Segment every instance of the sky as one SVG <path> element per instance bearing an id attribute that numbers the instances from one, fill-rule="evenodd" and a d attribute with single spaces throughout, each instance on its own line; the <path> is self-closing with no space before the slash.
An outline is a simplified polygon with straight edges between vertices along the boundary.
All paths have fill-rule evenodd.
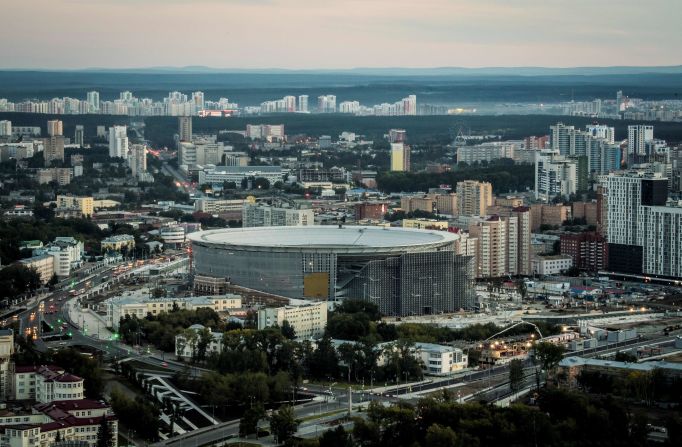
<path id="1" fill-rule="evenodd" d="M 2 0 L 0 11 L 0 68 L 20 68 L 73 69 L 94 67 L 117 68 L 200 65 L 221 68 L 263 68 L 322 69 L 365 67 L 507 67 L 530 66 L 557 67 L 629 65 L 633 66 L 682 65 L 682 32 L 679 27 L 682 5 L 681 0 Z"/>

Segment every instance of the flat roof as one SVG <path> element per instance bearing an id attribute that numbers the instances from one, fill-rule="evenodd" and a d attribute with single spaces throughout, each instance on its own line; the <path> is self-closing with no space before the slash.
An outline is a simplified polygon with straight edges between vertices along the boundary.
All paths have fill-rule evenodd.
<path id="1" fill-rule="evenodd" d="M 312 226 L 288 227 L 284 226 L 210 230 L 192 233 L 188 236 L 191 241 L 195 242 L 229 246 L 296 248 L 382 248 L 415 247 L 435 245 L 435 246 L 446 245 L 458 239 L 458 235 L 443 231 L 435 231 L 401 228 L 392 228 L 365 226 L 350 226 L 314 225 Z"/>

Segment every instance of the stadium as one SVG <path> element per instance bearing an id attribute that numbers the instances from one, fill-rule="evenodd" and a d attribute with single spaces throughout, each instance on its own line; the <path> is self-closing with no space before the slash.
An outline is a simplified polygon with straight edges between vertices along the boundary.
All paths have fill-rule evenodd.
<path id="1" fill-rule="evenodd" d="M 194 274 L 208 277 L 223 278 L 235 285 L 289 298 L 302 299 L 333 300 L 348 298 L 363 299 L 377 304 L 384 315 L 420 315 L 455 311 L 473 306 L 473 258 L 456 254 L 456 246 L 459 236 L 448 232 L 392 228 L 353 226 L 308 226 L 303 227 L 265 227 L 211 230 L 191 234 Z"/>

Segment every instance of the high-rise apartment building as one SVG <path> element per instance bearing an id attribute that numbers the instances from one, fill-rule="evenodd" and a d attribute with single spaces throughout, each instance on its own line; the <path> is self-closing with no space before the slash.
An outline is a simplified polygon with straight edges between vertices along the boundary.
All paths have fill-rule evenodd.
<path id="1" fill-rule="evenodd" d="M 283 98 L 285 105 L 285 111 L 289 113 L 295 112 L 297 111 L 296 102 L 296 96 L 292 96 L 288 95 L 290 96 L 286 96 Z"/>
<path id="2" fill-rule="evenodd" d="M 192 116 L 178 116 L 179 136 L 179 141 L 192 141 Z"/>
<path id="3" fill-rule="evenodd" d="M 125 158 L 128 153 L 128 147 L 127 126 L 113 126 L 109 128 L 109 156 L 112 158 L 118 157 L 119 158 Z"/>
<path id="4" fill-rule="evenodd" d="M 411 163 L 410 162 L 410 147 L 402 143 L 391 143 L 391 171 L 398 171 L 409 172 Z"/>
<path id="5" fill-rule="evenodd" d="M 403 129 L 390 129 L 388 135 L 388 139 L 389 143 L 402 143 L 406 142 L 406 131 Z"/>
<path id="6" fill-rule="evenodd" d="M 63 122 L 60 120 L 51 120 L 47 121 L 47 132 L 48 136 L 52 137 L 53 136 L 62 136 L 63 134 Z"/>
<path id="7" fill-rule="evenodd" d="M 0 120 L 0 137 L 11 137 L 12 135 L 12 122 L 8 120 Z"/>
<path id="8" fill-rule="evenodd" d="M 140 144 L 132 144 L 130 148 L 127 158 L 128 165 L 131 170 L 132 176 L 137 177 L 142 173 L 146 172 L 147 168 L 147 162 L 146 158 L 147 154 L 147 146 Z"/>
<path id="9" fill-rule="evenodd" d="M 562 234 L 560 238 L 560 253 L 563 255 L 568 255 L 572 257 L 574 266 L 581 270 L 592 272 L 597 272 L 605 270 L 608 265 L 608 245 L 603 235 L 594 232 L 588 233 Z"/>
<path id="10" fill-rule="evenodd" d="M 645 262 L 645 255 L 650 256 L 657 252 L 656 246 L 660 247 L 671 242 L 675 229 L 669 225 L 673 223 L 676 207 L 666 207 L 668 190 L 668 180 L 659 173 L 651 173 L 643 171 L 629 171 L 624 173 L 614 173 L 609 175 L 606 181 L 608 197 L 607 204 L 607 223 L 608 259 L 609 269 L 617 272 L 637 274 L 646 273 L 656 274 L 657 262 L 662 262 L 677 265 L 681 259 L 670 258 L 678 254 L 674 251 L 664 251 L 662 247 L 657 253 L 663 257 L 658 261 L 648 258 Z M 646 264 L 651 270 L 644 270 Z"/>
<path id="11" fill-rule="evenodd" d="M 89 111 L 90 113 L 97 112 L 100 110 L 100 99 L 99 92 L 95 91 L 89 91 L 91 92 L 87 92 L 87 97 L 86 102 L 88 103 Z"/>
<path id="12" fill-rule="evenodd" d="M 204 92 L 200 91 L 197 91 L 192 93 L 192 101 L 196 112 L 200 111 L 205 109 L 205 101 Z"/>
<path id="13" fill-rule="evenodd" d="M 301 112 L 305 113 L 309 112 L 309 105 L 308 107 L 309 100 L 309 96 L 307 95 L 299 95 L 298 98 L 298 111 Z"/>
<path id="14" fill-rule="evenodd" d="M 646 144 L 654 139 L 654 129 L 652 125 L 630 125 L 628 128 L 628 155 L 647 155 L 646 148 Z"/>
<path id="15" fill-rule="evenodd" d="M 477 239 L 477 257 L 478 262 L 476 276 L 480 278 L 500 277 L 508 275 L 507 252 L 508 237 L 507 236 L 508 226 L 507 222 L 498 216 L 493 216 L 486 219 L 482 219 L 469 225 L 469 232 L 470 236 Z"/>
<path id="16" fill-rule="evenodd" d="M 481 182 L 473 180 L 466 180 L 457 183 L 456 189 L 458 204 L 459 214 L 465 216 L 485 216 L 487 213 L 487 208 L 493 205 L 492 184 L 488 182 Z"/>
<path id="17" fill-rule="evenodd" d="M 604 139 L 610 144 L 614 144 L 615 140 L 615 131 L 614 127 L 604 125 L 594 124 L 586 125 L 586 132 L 592 136 L 596 138 Z"/>
<path id="18" fill-rule="evenodd" d="M 318 113 L 332 113 L 336 112 L 336 95 L 323 95 L 318 97 Z"/>
<path id="19" fill-rule="evenodd" d="M 77 145 L 82 147 L 84 144 L 84 126 L 82 125 L 77 125 L 75 126 L 74 139 L 74 143 Z"/>
<path id="20" fill-rule="evenodd" d="M 535 198 L 546 201 L 551 201 L 554 197 L 559 196 L 568 197 L 572 194 L 576 194 L 578 187 L 578 164 L 576 161 L 558 154 L 556 149 L 549 151 L 543 151 L 535 154 Z"/>
<path id="21" fill-rule="evenodd" d="M 56 135 L 43 139 L 43 143 L 44 147 L 43 151 L 43 155 L 45 163 L 45 166 L 49 166 L 52 161 L 56 160 L 64 162 L 64 149 L 65 141 L 64 137 L 60 135 Z"/>

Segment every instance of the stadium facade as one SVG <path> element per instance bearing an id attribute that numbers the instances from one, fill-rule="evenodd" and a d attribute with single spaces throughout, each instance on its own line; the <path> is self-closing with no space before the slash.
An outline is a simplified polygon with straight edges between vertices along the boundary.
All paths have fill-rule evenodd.
<path id="1" fill-rule="evenodd" d="M 383 314 L 404 316 L 450 312 L 473 307 L 475 297 L 473 280 L 474 276 L 474 258 L 456 254 L 456 246 L 459 236 L 453 233 L 410 229 L 352 226 L 311 226 L 307 227 L 267 227 L 212 230 L 191 234 L 194 270 L 197 275 L 226 279 L 232 284 L 290 298 L 301 299 L 333 300 L 349 298 L 360 299 L 376 303 Z"/>

